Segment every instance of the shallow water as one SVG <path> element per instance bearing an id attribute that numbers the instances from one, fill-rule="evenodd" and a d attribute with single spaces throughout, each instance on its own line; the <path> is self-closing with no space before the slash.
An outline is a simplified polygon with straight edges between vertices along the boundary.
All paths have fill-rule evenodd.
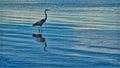
<path id="1" fill-rule="evenodd" d="M 120 55 L 120 45 L 119 41 L 120 31 L 119 32 L 120 26 L 119 22 L 120 18 L 120 15 L 117 14 L 120 12 L 119 7 L 79 7 L 77 6 L 75 7 L 51 5 L 36 5 L 30 4 L 32 5 L 1 5 L 0 16 L 1 21 L 0 22 L 0 67 L 2 68 L 6 67 L 17 68 L 15 67 L 22 68 L 35 68 L 42 67 L 40 68 L 48 67 L 52 67 L 50 68 L 57 67 L 70 67 L 75 68 L 86 67 L 91 68 L 95 67 L 99 68 L 100 67 L 105 68 L 120 67 L 120 63 L 119 59 Z M 43 12 L 45 8 L 48 8 L 52 10 L 47 13 L 48 15 L 48 19 L 45 24 L 44 22 L 43 28 L 43 32 L 41 36 L 38 31 L 39 27 L 32 27 L 32 24 L 39 20 L 40 19 L 44 18 L 44 16 Z M 40 38 L 44 39 L 48 46 L 44 46 L 44 42 L 40 42 Z"/>

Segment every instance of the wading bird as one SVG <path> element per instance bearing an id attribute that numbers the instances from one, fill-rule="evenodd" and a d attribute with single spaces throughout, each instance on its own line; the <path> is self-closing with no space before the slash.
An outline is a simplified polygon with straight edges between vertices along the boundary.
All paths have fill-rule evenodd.
<path id="1" fill-rule="evenodd" d="M 33 27 L 36 26 L 40 26 L 39 31 L 41 34 L 42 32 L 42 27 L 43 23 L 47 20 L 47 15 L 46 11 L 51 11 L 49 9 L 45 9 L 44 14 L 45 14 L 45 18 L 38 21 L 34 24 L 33 23 Z"/>

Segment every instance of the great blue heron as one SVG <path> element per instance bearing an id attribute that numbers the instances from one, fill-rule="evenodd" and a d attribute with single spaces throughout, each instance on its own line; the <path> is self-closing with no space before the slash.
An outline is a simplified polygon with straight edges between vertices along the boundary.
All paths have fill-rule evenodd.
<path id="1" fill-rule="evenodd" d="M 34 36 L 36 38 L 38 42 L 40 42 L 44 43 L 44 51 L 46 51 L 47 44 L 45 38 L 42 37 L 42 34 L 33 34 L 33 38 Z"/>
<path id="2" fill-rule="evenodd" d="M 48 9 L 46 9 L 44 10 L 45 18 L 38 21 L 34 24 L 33 23 L 33 27 L 36 26 L 40 26 L 39 31 L 40 32 L 42 33 L 42 27 L 43 23 L 47 20 L 47 15 L 46 11 L 51 11 Z"/>

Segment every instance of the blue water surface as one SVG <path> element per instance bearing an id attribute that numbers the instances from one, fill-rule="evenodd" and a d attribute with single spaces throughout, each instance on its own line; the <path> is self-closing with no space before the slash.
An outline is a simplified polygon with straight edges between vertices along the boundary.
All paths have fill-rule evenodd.
<path id="1" fill-rule="evenodd" d="M 120 67 L 120 63 L 119 59 L 120 55 L 120 41 L 119 43 L 120 37 L 120 18 L 119 11 L 120 13 L 120 8 L 116 6 L 110 7 L 96 7 L 70 6 L 65 6 L 53 4 L 1 4 L 0 7 L 0 60 L 0 68 L 118 68 Z M 48 18 L 46 22 L 45 22 L 43 26 L 43 31 L 41 35 L 38 31 L 39 27 L 32 27 L 32 24 L 41 19 L 44 18 L 44 13 L 43 13 L 46 8 L 52 10 L 48 12 L 47 11 L 48 17 Z M 44 42 L 39 41 L 41 38 L 45 40 L 44 41 Z M 45 46 L 45 41 L 47 44 L 47 46 Z"/>

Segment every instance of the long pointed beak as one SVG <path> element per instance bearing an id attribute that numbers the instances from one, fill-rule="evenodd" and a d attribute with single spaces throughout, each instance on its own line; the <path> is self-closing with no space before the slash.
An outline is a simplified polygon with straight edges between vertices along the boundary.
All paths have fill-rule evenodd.
<path id="1" fill-rule="evenodd" d="M 46 9 L 46 11 L 50 11 L 52 10 Z"/>
<path id="2" fill-rule="evenodd" d="M 52 11 L 48 9 L 47 11 Z"/>

